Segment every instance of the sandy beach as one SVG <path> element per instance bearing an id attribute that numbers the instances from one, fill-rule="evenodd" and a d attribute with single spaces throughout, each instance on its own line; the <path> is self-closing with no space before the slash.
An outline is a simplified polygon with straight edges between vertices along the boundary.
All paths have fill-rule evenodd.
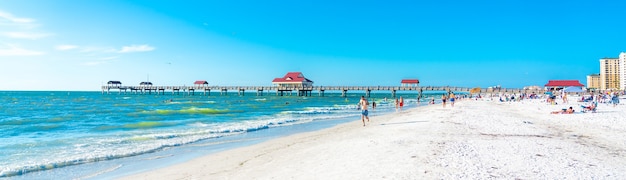
<path id="1" fill-rule="evenodd" d="M 209 155 L 169 167 L 128 176 L 122 179 L 491 179 L 626 179 L 626 109 L 623 104 L 615 107 L 604 104 L 599 105 L 597 113 L 580 113 L 582 103 L 572 102 L 567 104 L 549 105 L 539 99 L 516 102 L 499 102 L 484 99 L 458 101 L 455 106 L 443 108 L 440 104 L 409 109 L 388 115 L 372 117 L 364 128 L 360 120 L 313 132 L 303 133 L 272 140 L 258 144 Z M 576 114 L 549 114 L 570 106 L 576 110 Z"/>

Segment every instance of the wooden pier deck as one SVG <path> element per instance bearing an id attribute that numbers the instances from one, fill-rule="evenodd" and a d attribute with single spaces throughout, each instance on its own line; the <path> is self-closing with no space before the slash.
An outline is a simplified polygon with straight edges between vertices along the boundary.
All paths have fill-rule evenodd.
<path id="1" fill-rule="evenodd" d="M 141 94 L 162 93 L 170 92 L 173 94 L 187 93 L 187 95 L 195 95 L 195 92 L 200 92 L 204 95 L 210 95 L 210 91 L 219 91 L 221 95 L 225 95 L 230 91 L 235 91 L 240 95 L 244 95 L 246 91 L 252 91 L 257 93 L 257 96 L 262 96 L 264 92 L 275 92 L 277 96 L 289 95 L 293 95 L 293 92 L 296 92 L 298 96 L 311 96 L 312 92 L 316 91 L 320 96 L 324 96 L 324 91 L 340 91 L 343 97 L 345 97 L 348 91 L 361 91 L 365 92 L 366 96 L 370 96 L 371 91 L 390 91 L 393 97 L 395 97 L 397 91 L 412 92 L 410 91 L 421 93 L 425 91 L 442 91 L 463 92 L 467 93 L 473 88 L 442 86 L 358 86 L 326 86 L 298 87 L 290 88 L 274 86 L 122 86 L 109 85 L 101 87 L 103 93 L 110 94 L 112 90 L 119 90 L 119 94 L 130 92 L 130 93 Z M 543 94 L 545 90 L 527 90 L 519 88 L 481 88 L 481 93 L 532 93 Z"/>

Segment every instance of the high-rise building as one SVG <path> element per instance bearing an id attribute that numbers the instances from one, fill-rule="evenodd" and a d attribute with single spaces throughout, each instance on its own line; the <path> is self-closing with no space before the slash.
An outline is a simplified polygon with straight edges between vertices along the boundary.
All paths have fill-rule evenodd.
<path id="1" fill-rule="evenodd" d="M 620 83 L 619 58 L 604 58 L 600 59 L 600 89 L 602 90 L 619 89 L 620 87 Z"/>
<path id="2" fill-rule="evenodd" d="M 623 52 L 619 54 L 619 75 L 619 89 L 624 90 L 626 90 L 626 52 Z"/>
<path id="3" fill-rule="evenodd" d="M 591 74 L 587 76 L 587 89 L 600 89 L 600 74 Z"/>

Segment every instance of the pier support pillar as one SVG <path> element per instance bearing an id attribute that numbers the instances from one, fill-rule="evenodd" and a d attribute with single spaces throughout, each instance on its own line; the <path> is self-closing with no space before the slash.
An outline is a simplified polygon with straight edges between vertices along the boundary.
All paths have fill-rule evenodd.
<path id="1" fill-rule="evenodd" d="M 368 97 L 369 99 L 371 91 L 372 90 L 367 89 L 369 90 L 366 90 L 366 97 Z"/>
<path id="2" fill-rule="evenodd" d="M 346 97 L 347 92 L 348 91 L 344 89 L 343 91 L 342 89 L 342 97 Z"/>
<path id="3" fill-rule="evenodd" d="M 395 98 L 396 98 L 396 90 L 392 90 L 392 97 Z"/>

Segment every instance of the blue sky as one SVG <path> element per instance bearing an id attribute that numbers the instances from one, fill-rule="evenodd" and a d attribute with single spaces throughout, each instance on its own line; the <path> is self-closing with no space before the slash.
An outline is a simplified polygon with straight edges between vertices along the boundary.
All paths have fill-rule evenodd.
<path id="1" fill-rule="evenodd" d="M 190 85 L 196 80 L 207 80 L 212 85 L 271 85 L 271 80 L 290 71 L 300 71 L 317 85 L 398 85 L 402 78 L 419 78 L 422 86 L 445 86 L 484 87 L 498 85 L 505 87 L 541 86 L 551 79 L 576 79 L 585 84 L 587 74 L 599 72 L 599 58 L 616 57 L 626 49 L 626 18 L 624 1 L 498 1 L 345 1 L 341 2 L 320 0 L 312 1 L 144 1 L 100 0 L 81 1 L 67 0 L 0 0 L 0 90 L 99 90 L 100 86 L 110 80 L 120 80 L 126 85 L 137 85 L 148 78 L 156 85 Z"/>

